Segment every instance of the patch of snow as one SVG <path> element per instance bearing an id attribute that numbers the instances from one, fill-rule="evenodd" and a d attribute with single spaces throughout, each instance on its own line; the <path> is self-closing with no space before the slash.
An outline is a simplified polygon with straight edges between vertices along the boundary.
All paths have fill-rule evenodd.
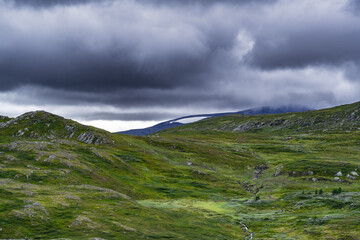
<path id="1" fill-rule="evenodd" d="M 208 117 L 190 117 L 188 118 L 180 119 L 175 122 L 178 122 L 184 124 L 192 123 L 198 121 L 202 120 Z"/>

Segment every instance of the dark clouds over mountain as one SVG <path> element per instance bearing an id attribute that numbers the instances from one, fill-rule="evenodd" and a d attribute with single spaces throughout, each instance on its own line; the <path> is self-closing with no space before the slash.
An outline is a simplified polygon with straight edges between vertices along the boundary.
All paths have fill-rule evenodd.
<path id="1" fill-rule="evenodd" d="M 228 3 L 235 4 L 268 3 L 272 3 L 277 0 L 149 0 L 133 0 L 140 2 L 150 4 L 180 5 L 189 4 L 193 5 L 198 4 L 205 5 L 209 5 L 221 3 L 221 4 Z M 41 7 L 64 6 L 84 4 L 91 3 L 108 2 L 120 1 L 122 0 L 8 0 L 6 1 L 14 3 L 18 6 L 26 6 Z"/>
<path id="2" fill-rule="evenodd" d="M 98 113 L 87 112 L 86 108 L 79 110 L 84 119 L 94 119 L 95 114 L 99 119 L 158 120 L 162 117 L 221 110 L 234 110 L 263 105 L 285 105 L 283 103 L 321 107 L 356 101 L 360 93 L 359 67 L 360 57 L 360 28 L 359 1 L 271 0 L 256 1 L 250 0 L 237 1 L 233 0 L 183 0 L 179 1 L 145 0 L 0 0 L 0 102 L 24 109 L 28 106 L 41 108 L 55 106 L 59 109 L 86 106 L 98 107 Z M 102 111 L 103 107 L 108 108 L 110 112 Z"/>

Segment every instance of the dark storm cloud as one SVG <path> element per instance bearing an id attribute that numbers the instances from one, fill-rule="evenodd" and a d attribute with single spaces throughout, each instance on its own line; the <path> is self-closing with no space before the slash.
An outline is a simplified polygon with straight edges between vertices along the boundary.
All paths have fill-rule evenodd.
<path id="1" fill-rule="evenodd" d="M 49 7 L 61 5 L 66 6 L 76 5 L 83 4 L 91 2 L 94 2 L 99 1 L 97 2 L 103 1 L 107 1 L 105 0 L 6 0 L 6 1 L 11 3 L 15 3 L 16 6 L 23 6 L 42 7 Z"/>
<path id="2" fill-rule="evenodd" d="M 221 3 L 222 4 L 251 4 L 268 3 L 272 3 L 277 0 L 134 0 L 142 3 L 149 4 L 153 4 L 176 5 L 194 5 L 198 4 L 205 5 L 209 5 Z M 9 2 L 13 2 L 17 6 L 25 6 L 42 7 L 63 6 L 67 6 L 83 4 L 92 3 L 106 2 L 121 1 L 125 0 L 6 0 Z"/>
<path id="3" fill-rule="evenodd" d="M 247 61 L 258 67 L 269 70 L 279 68 L 302 68 L 308 66 L 314 66 L 323 64 L 331 66 L 335 66 L 347 62 L 358 62 L 360 58 L 360 29 L 359 18 L 348 11 L 355 11 L 360 5 L 360 0 L 338 1 L 301 1 L 288 4 L 278 4 L 275 13 L 268 12 L 268 16 L 264 18 L 269 20 L 262 23 L 261 31 L 255 31 L 254 34 L 256 41 L 252 52 L 246 57 Z M 258 19 L 253 22 L 258 24 Z"/>
<path id="4" fill-rule="evenodd" d="M 79 16 L 76 8 L 73 13 L 66 13 L 58 9 L 48 13 L 49 25 L 37 13 L 30 10 L 21 10 L 20 14 L 31 17 L 28 23 L 20 22 L 9 17 L 14 22 L 9 26 L 0 24 L 0 68 L 1 90 L 7 90 L 29 84 L 67 90 L 96 92 L 109 91 L 130 88 L 144 88 L 167 89 L 188 85 L 195 86 L 201 85 L 206 79 L 205 74 L 210 71 L 215 48 L 228 48 L 232 43 L 227 39 L 210 38 L 214 33 L 214 29 L 210 29 L 203 32 L 197 26 L 185 25 L 179 20 L 179 16 L 169 16 L 169 23 L 163 21 L 164 19 L 154 15 L 154 19 L 140 14 L 133 14 L 127 15 L 128 8 L 137 8 L 148 14 L 154 14 L 155 8 L 149 10 L 140 5 L 127 2 L 105 7 L 101 10 L 109 12 L 110 16 L 102 16 L 96 7 L 91 7 L 84 12 L 85 18 Z M 68 26 L 63 25 L 63 20 L 67 21 Z M 118 12 L 111 8 L 118 8 Z M 232 34 L 223 33 L 231 37 Z M 20 24 L 23 28 L 17 29 Z M 167 10 L 163 14 L 169 14 Z"/>
<path id="5" fill-rule="evenodd" d="M 168 56 L 166 60 L 153 60 L 153 62 L 141 63 L 131 59 L 130 53 L 126 50 L 115 52 L 116 48 L 99 53 L 92 53 L 80 47 L 75 50 L 67 47 L 62 47 L 58 53 L 50 53 L 28 52 L 27 50 L 15 49 L 12 51 L 0 51 L 0 55 L 3 60 L 0 64 L 1 83 L 0 88 L 6 90 L 25 84 L 30 84 L 44 86 L 53 88 L 80 91 L 93 91 L 98 92 L 115 90 L 121 88 L 149 88 L 166 89 L 178 86 L 191 85 L 197 86 L 204 79 L 196 79 L 195 74 L 209 70 L 209 66 L 203 58 L 194 58 L 184 55 Z"/>
<path id="6" fill-rule="evenodd" d="M 169 113 L 159 112 L 143 113 L 145 112 L 131 113 L 119 113 L 101 112 L 97 112 L 95 113 L 86 114 L 82 114 L 75 116 L 75 117 L 83 119 L 88 121 L 97 120 L 112 120 L 133 121 L 150 121 L 155 120 L 160 121 L 164 119 L 169 119 L 174 118 L 177 116 L 176 115 Z"/>
<path id="7" fill-rule="evenodd" d="M 331 0 L 327 1 L 303 0 L 254 1 L 216 0 L 69 0 L 58 1 L 46 0 L 0 0 L 0 101 L 11 101 L 15 104 L 23 104 L 63 106 L 110 106 L 120 111 L 106 110 L 91 114 L 80 111 L 79 116 L 87 116 L 88 120 L 98 119 L 95 114 L 103 119 L 140 120 L 150 120 L 174 117 L 169 109 L 190 109 L 194 112 L 202 112 L 224 110 L 237 110 L 264 105 L 298 104 L 313 107 L 326 106 L 353 100 L 359 96 L 358 78 L 360 57 L 360 26 L 359 16 L 348 10 L 358 8 L 358 1 Z M 142 110 L 154 107 L 159 108 L 150 113 Z"/>
<path id="8" fill-rule="evenodd" d="M 335 65 L 350 61 L 354 61 L 356 62 L 360 60 L 360 28 L 355 27 L 352 29 L 314 29 L 311 31 L 301 31 L 289 34 L 285 33 L 280 37 L 285 38 L 278 41 L 275 36 L 273 40 L 269 37 L 259 38 L 255 45 L 252 53 L 248 56 L 248 60 L 257 66 L 265 69 L 282 68 L 296 68 L 320 64 L 326 64 Z"/>
<path id="9" fill-rule="evenodd" d="M 348 1 L 347 10 L 348 10 L 354 13 L 359 13 L 360 9 L 360 0 L 350 0 Z"/>

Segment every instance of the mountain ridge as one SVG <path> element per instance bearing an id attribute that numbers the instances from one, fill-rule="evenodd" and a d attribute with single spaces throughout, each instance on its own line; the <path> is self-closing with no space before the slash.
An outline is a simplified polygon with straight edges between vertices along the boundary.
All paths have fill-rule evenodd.
<path id="1" fill-rule="evenodd" d="M 209 114 L 198 114 L 185 116 L 162 122 L 153 126 L 146 128 L 138 129 L 134 129 L 122 131 L 116 133 L 125 134 L 139 136 L 147 135 L 151 134 L 170 128 L 181 126 L 186 124 L 177 121 L 186 119 L 203 117 L 204 118 L 218 117 L 220 116 L 236 114 L 249 115 L 272 114 L 277 113 L 298 112 L 302 112 L 312 110 L 304 106 L 296 106 L 288 105 L 290 106 L 272 107 L 268 106 L 250 109 L 234 112 L 229 112 Z"/>
<path id="2" fill-rule="evenodd" d="M 211 118 L 202 120 L 191 125 L 185 125 L 175 129 L 173 131 L 184 131 L 193 129 L 197 131 L 216 130 L 223 131 L 242 132 L 253 131 L 257 132 L 266 131 L 306 131 L 358 130 L 360 129 L 360 102 L 354 103 L 330 108 L 310 111 L 289 113 L 252 116 L 240 115 L 229 115 Z M 167 131 L 171 132 L 172 130 L 168 129 Z"/>

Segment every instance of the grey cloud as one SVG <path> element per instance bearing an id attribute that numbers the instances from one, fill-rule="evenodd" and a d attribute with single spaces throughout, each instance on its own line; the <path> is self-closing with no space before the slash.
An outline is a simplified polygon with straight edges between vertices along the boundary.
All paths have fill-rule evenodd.
<path id="1" fill-rule="evenodd" d="M 149 63 L 140 64 L 130 58 L 129 53 L 125 51 L 117 53 L 107 52 L 98 54 L 94 54 L 78 49 L 76 54 L 69 49 L 63 49 L 56 55 L 49 54 L 29 53 L 14 49 L 14 52 L 0 52 L 2 56 L 3 61 L 0 65 L 1 83 L 1 89 L 5 90 L 11 88 L 17 87 L 24 84 L 30 84 L 77 91 L 93 91 L 97 92 L 112 91 L 121 88 L 139 88 L 137 87 L 163 89 L 186 85 L 195 85 L 200 84 L 201 79 L 197 79 L 193 76 L 200 72 L 206 71 L 210 66 L 206 64 L 205 59 L 196 59 L 186 56 L 168 57 L 165 62 L 156 61 Z"/>
<path id="2" fill-rule="evenodd" d="M 83 113 L 78 115 L 74 115 L 74 117 L 88 121 L 97 120 L 112 120 L 133 121 L 150 121 L 154 120 L 159 121 L 166 119 L 171 119 L 176 117 L 176 115 L 172 113 L 159 112 L 153 111 L 155 112 L 148 113 L 144 112 L 132 113 L 119 113 L 105 112 L 87 113 Z"/>
<path id="3" fill-rule="evenodd" d="M 11 3 L 15 3 L 15 6 L 23 6 L 42 7 L 49 7 L 61 5 L 64 6 L 76 5 L 89 3 L 91 2 L 95 2 L 106 1 L 108 0 L 6 0 L 6 1 Z"/>
<path id="4" fill-rule="evenodd" d="M 218 109 L 237 110 L 264 105 L 288 104 L 307 105 L 313 107 L 326 106 L 356 99 L 360 92 L 356 77 L 359 71 L 360 54 L 360 25 L 357 18 L 347 11 L 335 8 L 327 1 L 318 1 L 312 14 L 313 0 L 291 1 L 219 1 L 200 0 L 164 1 L 160 0 L 106 1 L 110 4 L 98 4 L 104 1 L 33 1 L 17 0 L 17 4 L 30 7 L 8 9 L 0 4 L 0 93 L 14 93 L 12 102 L 19 104 L 66 106 L 110 106 L 121 110 L 132 109 L 131 113 L 124 111 L 113 112 L 79 113 L 81 117 L 91 120 L 103 119 L 114 120 L 160 120 L 175 117 L 168 109 L 187 108 L 194 112 L 206 112 Z M 160 108 L 151 113 L 142 110 L 155 106 Z M 43 9 L 61 4 L 69 7 Z M 307 15 L 297 14 L 305 9 L 311 9 Z"/>
<path id="5" fill-rule="evenodd" d="M 329 64 L 334 65 L 343 63 L 349 61 L 360 61 L 360 45 L 358 44 L 360 41 L 360 28 L 356 29 L 337 29 L 331 30 L 315 29 L 312 31 L 301 32 L 290 34 L 285 33 L 285 38 L 282 34 L 283 39 L 276 43 L 277 39 L 262 38 L 258 39 L 251 54 L 248 55 L 248 61 L 255 65 L 265 69 L 284 68 L 296 68 L 319 64 Z"/>
<path id="6" fill-rule="evenodd" d="M 263 15 L 264 22 L 258 18 L 252 19 L 252 23 L 249 25 L 255 29 L 252 33 L 255 39 L 255 44 L 252 52 L 247 55 L 246 60 L 250 63 L 263 69 L 270 70 L 280 68 L 302 68 L 308 66 L 319 65 L 323 64 L 333 66 L 347 62 L 358 62 L 360 58 L 360 26 L 358 18 L 347 11 L 349 9 L 353 10 L 360 5 L 360 1 L 356 0 L 344 1 L 342 5 L 337 1 L 280 1 L 274 8 L 274 13 L 268 11 Z M 256 29 L 256 26 L 261 24 L 260 28 Z"/>
<path id="7" fill-rule="evenodd" d="M 347 4 L 346 9 L 350 11 L 350 12 L 357 13 L 355 14 L 359 13 L 360 9 L 360 0 L 348 0 L 348 6 Z"/>
<path id="8" fill-rule="evenodd" d="M 183 29 L 182 22 L 175 18 L 171 26 L 166 23 L 153 21 L 160 26 L 154 27 L 139 16 L 133 16 L 129 17 L 120 15 L 112 9 L 110 13 L 116 21 L 112 21 L 106 17 L 99 22 L 104 28 L 95 28 L 90 24 L 85 29 L 81 28 L 84 22 L 74 22 L 70 31 L 64 30 L 61 23 L 48 26 L 34 15 L 34 23 L 24 24 L 25 32 L 33 31 L 43 33 L 50 39 L 44 39 L 40 36 L 18 32 L 12 26 L 2 27 L 5 29 L 0 36 L 6 44 L 0 46 L 0 78 L 2 82 L 0 89 L 6 90 L 28 84 L 78 91 L 88 91 L 95 92 L 112 91 L 124 88 L 147 88 L 166 89 L 188 85 L 195 86 L 200 85 L 207 79 L 203 76 L 211 70 L 211 59 L 215 57 L 213 50 L 220 47 L 224 48 L 226 44 L 231 45 L 228 40 L 216 39 L 212 40 L 210 35 L 215 31 L 211 29 L 205 33 L 195 26 L 185 26 L 189 29 Z M 88 17 L 100 17 L 91 9 Z M 67 17 L 59 10 L 57 19 Z M 118 29 L 117 26 L 123 21 L 127 23 Z M 72 15 L 73 20 L 78 21 L 77 15 Z M 131 25 L 131 21 L 137 21 L 137 25 Z M 121 11 L 126 10 L 124 6 L 119 6 Z M 111 7 L 104 8 L 108 11 Z"/>
<path id="9" fill-rule="evenodd" d="M 197 5 L 201 4 L 201 5 L 224 4 L 255 4 L 272 3 L 277 0 L 133 0 L 146 4 L 152 4 L 173 5 L 171 6 L 178 5 Z M 94 3 L 108 2 L 121 1 L 125 0 L 6 0 L 6 1 L 15 3 L 16 6 L 24 6 L 41 7 L 64 6 L 77 5 L 81 4 Z"/>

